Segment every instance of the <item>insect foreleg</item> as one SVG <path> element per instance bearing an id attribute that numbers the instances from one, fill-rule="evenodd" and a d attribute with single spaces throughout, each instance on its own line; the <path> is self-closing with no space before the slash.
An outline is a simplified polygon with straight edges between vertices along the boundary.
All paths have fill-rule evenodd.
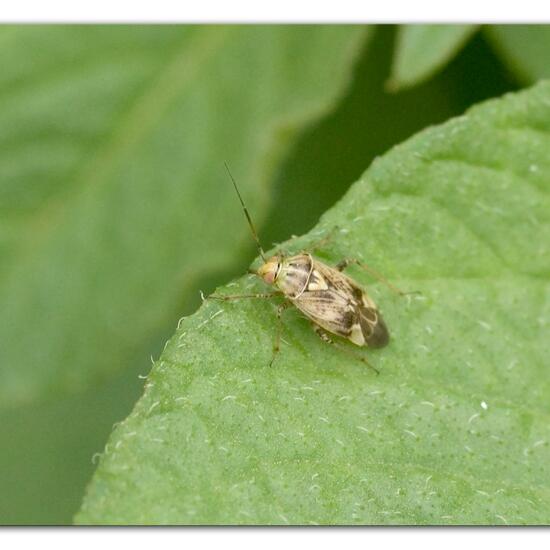
<path id="1" fill-rule="evenodd" d="M 273 353 L 272 358 L 269 365 L 271 367 L 276 357 L 280 350 L 281 335 L 283 327 L 283 323 L 281 318 L 283 311 L 292 304 L 288 302 L 283 302 L 278 306 L 277 311 L 277 331 L 275 341 L 273 347 Z"/>
<path id="2" fill-rule="evenodd" d="M 326 235 L 313 242 L 309 247 L 312 251 L 320 250 L 333 240 L 334 233 L 338 228 L 336 227 L 331 228 Z"/>
<path id="3" fill-rule="evenodd" d="M 223 301 L 251 298 L 271 298 L 275 296 L 279 296 L 281 294 L 278 292 L 271 292 L 269 293 L 243 294 L 237 295 L 219 295 L 213 294 L 209 296 L 205 299 L 213 299 Z"/>
<path id="4" fill-rule="evenodd" d="M 334 346 L 356 359 L 360 360 L 364 363 L 377 374 L 379 374 L 379 372 L 367 359 L 335 341 L 328 335 L 326 331 L 317 325 L 313 324 L 313 327 L 318 336 L 325 342 Z"/>
<path id="5" fill-rule="evenodd" d="M 283 326 L 281 315 L 282 317 L 282 312 L 292 304 L 286 300 L 278 306 L 276 315 L 277 317 L 277 330 L 275 340 L 273 346 L 273 355 L 269 365 L 271 367 L 280 349 L 281 334 Z M 216 300 L 223 301 L 236 300 L 250 298 L 261 298 L 265 299 L 283 295 L 281 292 L 276 291 L 276 292 L 250 294 L 230 295 L 219 295 L 213 294 L 208 297 Z"/>
<path id="6" fill-rule="evenodd" d="M 338 226 L 334 226 L 326 232 L 324 236 L 314 241 L 309 244 L 307 250 L 312 252 L 316 251 L 320 251 L 328 244 L 333 240 L 334 234 L 338 229 Z"/>
<path id="7" fill-rule="evenodd" d="M 364 263 L 354 258 L 347 258 L 342 260 L 336 265 L 336 269 L 342 271 L 351 264 L 355 264 L 363 269 L 372 276 L 377 279 L 383 283 L 393 292 L 401 296 L 405 296 L 411 294 L 418 294 L 418 291 L 409 292 L 405 292 L 401 290 L 391 283 L 379 273 L 375 270 Z"/>
<path id="8" fill-rule="evenodd" d="M 338 228 L 337 225 L 329 230 L 326 235 L 310 243 L 307 247 L 307 249 L 300 249 L 300 254 L 305 254 L 309 252 L 320 251 L 333 239 L 334 233 Z M 296 254 L 296 251 L 293 252 L 282 247 L 277 247 L 277 253 L 285 257 L 289 257 L 293 254 Z"/>

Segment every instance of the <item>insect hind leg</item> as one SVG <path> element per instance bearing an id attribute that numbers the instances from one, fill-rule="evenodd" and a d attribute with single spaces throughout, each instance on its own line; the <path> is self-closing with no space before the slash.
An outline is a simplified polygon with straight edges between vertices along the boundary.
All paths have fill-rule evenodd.
<path id="1" fill-rule="evenodd" d="M 363 262 L 358 260 L 354 258 L 346 258 L 342 260 L 335 266 L 338 271 L 344 271 L 349 265 L 353 264 L 359 266 L 372 276 L 378 280 L 383 283 L 393 292 L 398 295 L 402 297 L 409 295 L 416 294 L 421 294 L 420 291 L 415 291 L 407 292 L 403 291 L 388 281 L 388 280 L 375 270 Z"/>
<path id="2" fill-rule="evenodd" d="M 319 337 L 325 342 L 337 348 L 352 357 L 361 361 L 367 365 L 370 369 L 374 371 L 377 375 L 380 374 L 379 370 L 374 367 L 367 359 L 359 354 L 352 351 L 343 345 L 335 341 L 328 335 L 326 331 L 317 325 L 313 324 L 313 328 Z"/>

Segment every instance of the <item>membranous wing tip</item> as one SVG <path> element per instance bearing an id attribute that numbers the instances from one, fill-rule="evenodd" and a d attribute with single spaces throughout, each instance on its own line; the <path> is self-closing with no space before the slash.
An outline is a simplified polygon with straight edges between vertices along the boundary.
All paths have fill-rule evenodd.
<path id="1" fill-rule="evenodd" d="M 386 346 L 389 342 L 389 332 L 385 323 L 379 311 L 372 307 L 362 305 L 358 306 L 359 322 L 363 336 L 367 345 L 372 348 L 380 348 Z"/>

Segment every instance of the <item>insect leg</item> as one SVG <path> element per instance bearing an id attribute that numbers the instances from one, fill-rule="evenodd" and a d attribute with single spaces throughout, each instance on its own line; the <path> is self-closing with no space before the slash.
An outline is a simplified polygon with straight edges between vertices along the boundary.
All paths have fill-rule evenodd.
<path id="1" fill-rule="evenodd" d="M 278 306 L 277 311 L 277 323 L 278 323 L 276 336 L 275 341 L 273 347 L 273 353 L 272 358 L 269 365 L 271 367 L 276 357 L 280 350 L 281 333 L 283 327 L 283 323 L 281 318 L 283 311 L 291 305 L 289 302 L 284 302 Z"/>
<path id="2" fill-rule="evenodd" d="M 213 299 L 223 301 L 251 298 L 270 298 L 281 294 L 278 292 L 273 292 L 269 293 L 244 294 L 236 295 L 218 295 L 214 294 L 202 299 Z"/>
<path id="3" fill-rule="evenodd" d="M 332 239 L 334 230 L 330 230 L 328 234 L 316 241 L 312 243 L 310 247 L 308 247 L 312 250 L 319 250 L 326 246 Z"/>
<path id="4" fill-rule="evenodd" d="M 356 359 L 360 360 L 364 363 L 377 374 L 380 372 L 365 358 L 359 354 L 354 352 L 346 347 L 336 342 L 328 335 L 326 331 L 317 325 L 313 324 L 313 327 L 318 336 L 325 342 L 334 346 Z"/>
<path id="5" fill-rule="evenodd" d="M 347 258 L 342 260 L 335 266 L 337 270 L 342 271 L 351 264 L 354 264 L 360 267 L 366 271 L 372 276 L 385 284 L 390 290 L 399 295 L 404 296 L 412 294 L 420 294 L 420 291 L 406 292 L 401 290 L 391 283 L 379 273 L 375 270 L 364 263 L 354 258 Z"/>
<path id="6" fill-rule="evenodd" d="M 314 241 L 308 245 L 306 249 L 300 249 L 300 253 L 304 254 L 309 252 L 320 251 L 332 240 L 334 235 L 335 231 L 339 229 L 337 225 L 328 230 L 326 235 Z M 277 248 L 277 253 L 281 252 L 283 256 L 290 256 L 297 253 L 296 249 L 292 252 L 282 248 Z"/>
<path id="7" fill-rule="evenodd" d="M 282 312 L 291 305 L 289 302 L 284 302 L 277 307 L 277 318 L 278 324 L 276 336 L 273 348 L 273 355 L 269 365 L 271 367 L 280 349 L 280 343 L 283 324 L 281 318 Z M 246 294 L 234 295 L 217 295 L 213 294 L 208 297 L 216 300 L 223 301 L 235 300 L 249 298 L 271 298 L 282 294 L 279 292 L 271 292 L 269 293 Z M 203 296 L 203 300 L 208 299 Z"/>
<path id="8" fill-rule="evenodd" d="M 319 251 L 323 249 L 326 245 L 332 241 L 334 234 L 339 228 L 337 225 L 327 231 L 326 235 L 313 242 L 308 246 L 308 250 L 313 251 Z"/>

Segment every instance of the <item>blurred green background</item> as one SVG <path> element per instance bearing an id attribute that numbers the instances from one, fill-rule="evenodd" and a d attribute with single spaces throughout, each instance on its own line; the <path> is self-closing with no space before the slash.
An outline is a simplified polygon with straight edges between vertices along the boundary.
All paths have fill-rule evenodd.
<path id="1" fill-rule="evenodd" d="M 0 323 L 0 524 L 70 524 L 94 469 L 93 456 L 102 450 L 114 423 L 126 417 L 142 391 L 143 379 L 182 315 L 192 314 L 200 302 L 199 289 L 206 293 L 244 271 L 256 253 L 222 167 L 227 160 L 241 185 L 265 243 L 277 242 L 308 230 L 323 212 L 340 198 L 374 158 L 421 129 L 462 113 L 469 106 L 550 76 L 550 29 L 545 26 L 483 26 L 267 27 L 257 26 L 4 26 L 0 28 L 1 69 L 0 76 L 0 296 L 2 305 Z"/>

